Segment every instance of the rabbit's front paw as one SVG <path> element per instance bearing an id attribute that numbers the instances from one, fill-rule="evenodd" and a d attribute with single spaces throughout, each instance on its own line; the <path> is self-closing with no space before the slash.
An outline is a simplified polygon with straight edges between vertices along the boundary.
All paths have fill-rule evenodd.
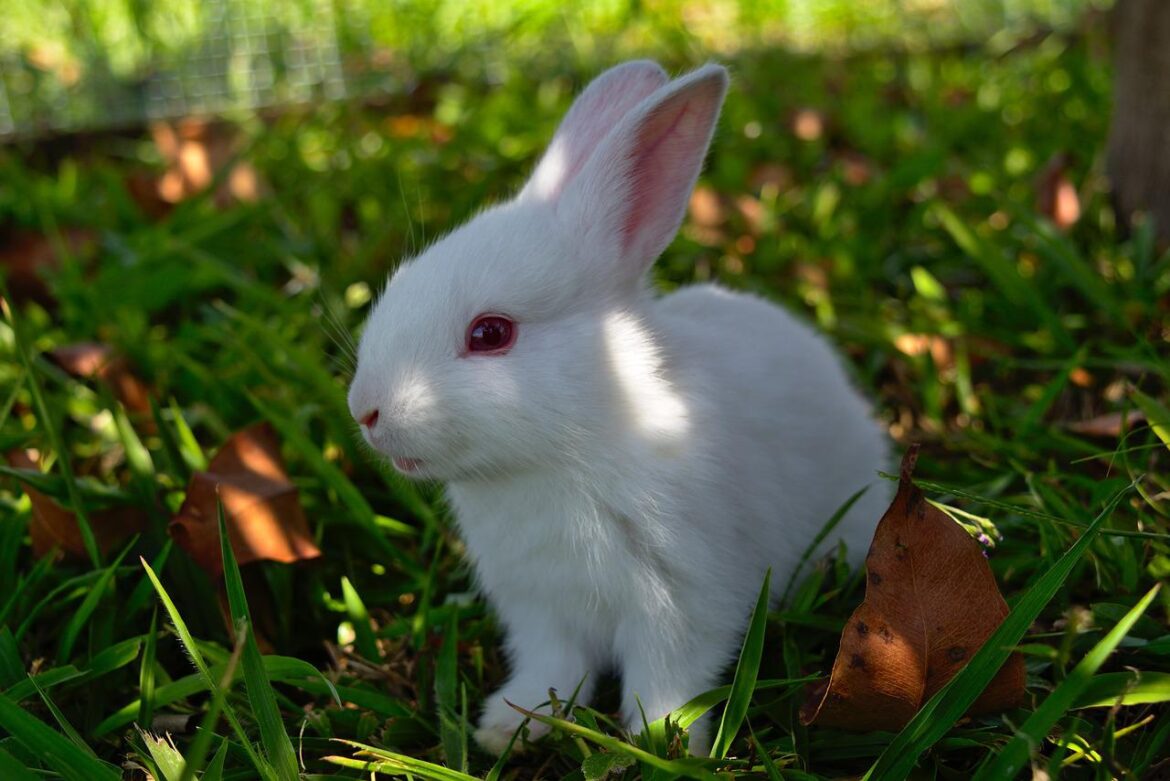
<path id="1" fill-rule="evenodd" d="M 475 740 L 483 749 L 497 756 L 503 753 L 525 719 L 523 715 L 507 704 L 506 695 L 502 693 L 494 696 L 485 709 L 474 735 Z M 525 740 L 534 741 L 548 733 L 548 727 L 540 722 L 529 721 L 525 729 L 526 735 L 521 735 L 513 746 L 513 753 L 523 750 Z"/>

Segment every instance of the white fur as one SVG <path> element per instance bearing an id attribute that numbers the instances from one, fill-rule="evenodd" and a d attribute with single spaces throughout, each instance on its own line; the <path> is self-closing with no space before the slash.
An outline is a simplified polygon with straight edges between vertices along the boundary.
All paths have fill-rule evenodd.
<path id="1" fill-rule="evenodd" d="M 400 267 L 375 307 L 363 334 L 349 405 L 357 420 L 378 409 L 379 423 L 363 432 L 380 454 L 422 461 L 414 477 L 442 480 L 483 591 L 504 625 L 513 675 L 487 703 L 475 737 L 487 749 L 500 752 L 523 718 L 504 701 L 531 708 L 547 700 L 550 687 L 566 699 L 582 681 L 581 700 L 587 701 L 600 672 L 617 670 L 623 681 L 622 718 L 631 729 L 659 717 L 715 685 L 735 653 L 767 567 L 781 589 L 816 533 L 847 497 L 863 486 L 872 486 L 837 529 L 857 562 L 890 495 L 875 473 L 888 467 L 888 443 L 827 342 L 788 312 L 757 298 L 707 284 L 659 297 L 649 290 L 645 273 L 676 231 L 710 139 L 727 84 L 725 69 L 711 64 L 670 83 L 653 63 L 633 62 L 602 74 L 578 100 L 528 185 L 515 200 L 489 209 Z M 508 354 L 487 356 L 464 353 L 467 325 L 482 313 L 503 313 L 518 322 L 518 339 Z M 701 721 L 692 728 L 691 751 L 709 746 L 708 726 Z"/>

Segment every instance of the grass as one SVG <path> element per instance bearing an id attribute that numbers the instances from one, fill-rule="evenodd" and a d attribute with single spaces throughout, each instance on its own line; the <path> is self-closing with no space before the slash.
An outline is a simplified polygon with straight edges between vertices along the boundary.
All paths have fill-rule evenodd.
<path id="1" fill-rule="evenodd" d="M 449 779 L 742 777 L 775 779 L 1004 777 L 1036 767 L 1054 778 L 1143 778 L 1170 752 L 1168 594 L 1153 587 L 1170 577 L 1168 448 L 1170 257 L 1147 224 L 1125 233 L 1109 207 L 1101 157 L 1110 103 L 1110 75 L 1100 29 L 1086 24 L 1007 50 L 970 47 L 811 57 L 768 46 L 730 54 L 735 81 L 694 210 L 656 271 L 664 288 L 708 278 L 766 295 L 804 313 L 841 345 L 898 443 L 923 443 L 916 475 L 932 500 L 995 543 L 988 556 L 1013 613 L 1001 634 L 1027 655 L 1028 705 L 1002 715 L 959 719 L 1002 649 L 991 644 L 902 734 L 852 734 L 799 724 L 803 683 L 829 670 L 842 624 L 862 596 L 861 579 L 838 562 L 808 561 L 782 607 L 754 623 L 732 684 L 687 706 L 684 722 L 729 702 L 714 760 L 680 758 L 674 727 L 660 723 L 632 741 L 614 725 L 612 684 L 595 709 L 562 704 L 543 747 L 498 763 L 467 739 L 479 702 L 503 677 L 497 623 L 479 600 L 435 489 L 410 487 L 366 458 L 342 403 L 351 361 L 339 332 L 355 333 L 394 260 L 518 185 L 582 81 L 601 66 L 555 46 L 518 55 L 490 77 L 462 60 L 458 78 L 422 72 L 415 92 L 378 107 L 343 102 L 242 121 L 245 155 L 268 185 L 260 201 L 217 208 L 209 196 L 186 200 L 162 220 L 147 217 L 124 188 L 124 177 L 163 165 L 148 139 L 124 132 L 73 145 L 0 147 L 0 225 L 62 239 L 71 228 L 93 230 L 99 246 L 44 271 L 55 304 L 10 298 L 0 333 L 0 446 L 40 453 L 46 472 L 0 474 L 0 772 L 7 778 L 119 778 L 126 761 L 168 780 L 396 775 Z M 165 524 L 181 504 L 188 479 L 234 431 L 263 418 L 273 424 L 323 558 L 294 565 L 225 561 L 227 624 L 209 578 L 169 541 Z M 141 507 L 150 520 L 139 536 L 102 549 L 99 536 L 63 560 L 33 555 L 29 487 L 98 518 L 105 507 Z M 56 346 L 97 339 L 116 347 L 149 388 L 153 410 L 123 410 L 105 381 L 73 379 L 45 357 Z M 1076 225 L 1057 230 L 1037 209 L 1037 181 L 1058 155 L 1082 207 Z M 662 33 L 652 50 L 674 71 L 704 59 L 692 40 Z M 1075 424 L 1118 411 L 1129 424 L 1105 436 L 1082 433 Z"/>

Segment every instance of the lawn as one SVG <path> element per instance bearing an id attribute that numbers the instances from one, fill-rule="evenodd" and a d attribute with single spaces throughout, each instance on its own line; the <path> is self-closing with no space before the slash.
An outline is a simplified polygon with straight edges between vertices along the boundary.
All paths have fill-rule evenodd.
<path id="1" fill-rule="evenodd" d="M 6 279 L 0 344 L 0 622 L 0 776 L 6 779 L 226 778 L 372 778 L 372 773 L 430 778 L 665 778 L 719 771 L 739 778 L 907 777 L 896 761 L 919 758 L 913 778 L 1032 777 L 1154 778 L 1170 755 L 1170 593 L 1145 594 L 1170 576 L 1170 254 L 1147 223 L 1125 229 L 1111 210 L 1102 154 L 1111 104 L 1108 35 L 1101 17 L 1049 2 L 1051 28 L 1042 20 L 983 37 L 857 36 L 813 19 L 790 37 L 743 39 L 690 35 L 664 13 L 599 14 L 585 34 L 552 13 L 523 26 L 501 16 L 480 43 L 468 38 L 382 63 L 404 89 L 256 113 L 236 112 L 223 158 L 244 172 L 233 197 L 227 165 L 209 190 L 161 201 L 151 188 L 171 163 L 158 135 L 132 126 L 0 145 L 0 266 Z M 1023 706 L 963 720 L 943 702 L 902 732 L 851 733 L 799 721 L 807 680 L 829 673 L 845 621 L 864 596 L 864 576 L 832 561 L 814 562 L 748 636 L 739 681 L 758 680 L 729 694 L 747 712 L 722 760 L 684 761 L 668 732 L 630 738 L 615 726 L 616 686 L 535 748 L 497 765 L 467 738 L 481 702 L 504 675 L 498 625 L 477 595 L 437 487 L 410 485 L 370 458 L 344 405 L 354 340 L 379 288 L 398 260 L 520 184 L 577 90 L 603 67 L 632 54 L 656 55 L 672 73 L 716 57 L 732 68 L 733 86 L 684 228 L 655 269 L 663 289 L 705 279 L 768 296 L 805 315 L 840 345 L 899 449 L 921 445 L 915 478 L 928 497 L 980 537 L 1009 608 L 1027 673 Z M 288 535 L 284 545 L 240 540 L 221 557 L 211 471 L 244 486 L 220 496 L 235 522 Z M 952 704 L 991 678 L 974 663 L 950 691 Z M 240 461 L 268 469 L 262 486 L 239 477 Z M 726 690 L 703 703 L 720 711 Z"/>

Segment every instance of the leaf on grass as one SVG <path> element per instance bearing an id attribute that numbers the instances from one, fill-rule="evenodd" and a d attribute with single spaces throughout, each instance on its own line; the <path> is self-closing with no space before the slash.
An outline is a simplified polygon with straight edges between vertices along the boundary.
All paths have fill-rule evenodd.
<path id="1" fill-rule="evenodd" d="M 66 372 L 77 378 L 101 380 L 110 386 L 118 400 L 129 410 L 136 413 L 150 412 L 150 396 L 145 384 L 134 374 L 125 358 L 117 355 L 110 345 L 93 342 L 84 342 L 56 348 L 47 355 Z"/>
<path id="2" fill-rule="evenodd" d="M 911 447 L 903 461 L 898 493 L 877 527 L 866 563 L 868 577 L 865 600 L 847 622 L 829 681 L 816 687 L 800 714 L 803 723 L 859 730 L 898 730 L 907 724 L 921 706 L 962 668 L 1009 613 L 980 545 L 954 521 L 930 504 L 910 480 L 918 451 Z M 971 708 L 970 713 L 992 712 L 1019 704 L 1023 696 L 1025 680 L 1023 658 L 1014 653 Z"/>
<path id="3" fill-rule="evenodd" d="M 1071 422 L 1065 426 L 1070 431 L 1087 436 L 1114 439 L 1120 436 L 1127 430 L 1144 421 L 1146 416 L 1140 411 L 1132 410 L 1123 413 L 1119 411 L 1103 414 L 1086 420 Z"/>
<path id="4" fill-rule="evenodd" d="M 794 112 L 791 119 L 791 129 L 794 136 L 803 141 L 815 141 L 819 139 L 825 134 L 826 126 L 826 118 L 823 113 L 815 109 L 807 107 L 801 107 Z"/>
<path id="5" fill-rule="evenodd" d="M 150 128 L 156 146 L 169 167 L 157 183 L 157 194 L 165 203 L 177 203 L 216 185 L 214 199 L 217 205 L 226 206 L 236 201 L 255 202 L 263 195 L 265 188 L 256 170 L 250 163 L 236 159 L 241 133 L 231 124 L 190 117 L 174 122 L 156 122 Z"/>
<path id="6" fill-rule="evenodd" d="M 79 559 L 89 558 L 75 512 L 61 506 L 53 499 L 32 487 L 26 482 L 23 487 L 30 501 L 32 510 L 29 529 L 34 555 L 42 557 L 58 548 L 64 555 Z M 144 531 L 149 523 L 149 515 L 140 507 L 124 506 L 89 511 L 89 521 L 100 550 L 106 554 L 133 534 Z M 39 471 L 36 463 L 24 450 L 10 450 L 6 459 L 13 468 Z"/>
<path id="7" fill-rule="evenodd" d="M 207 471 L 193 473 L 185 501 L 169 527 L 172 538 L 214 579 L 223 573 L 216 517 L 216 494 L 221 498 L 228 521 L 228 532 L 237 560 L 241 565 L 262 559 L 290 563 L 319 557 L 322 553 L 314 543 L 295 487 L 288 479 L 280 454 L 276 434 L 268 424 L 262 423 L 244 429 L 231 436 L 210 463 Z"/>
<path id="8" fill-rule="evenodd" d="M 1068 177 L 1068 155 L 1063 153 L 1054 156 L 1040 173 L 1037 184 L 1037 210 L 1061 230 L 1066 230 L 1073 226 L 1080 218 L 1081 212 L 1080 198 L 1075 187 Z"/>

